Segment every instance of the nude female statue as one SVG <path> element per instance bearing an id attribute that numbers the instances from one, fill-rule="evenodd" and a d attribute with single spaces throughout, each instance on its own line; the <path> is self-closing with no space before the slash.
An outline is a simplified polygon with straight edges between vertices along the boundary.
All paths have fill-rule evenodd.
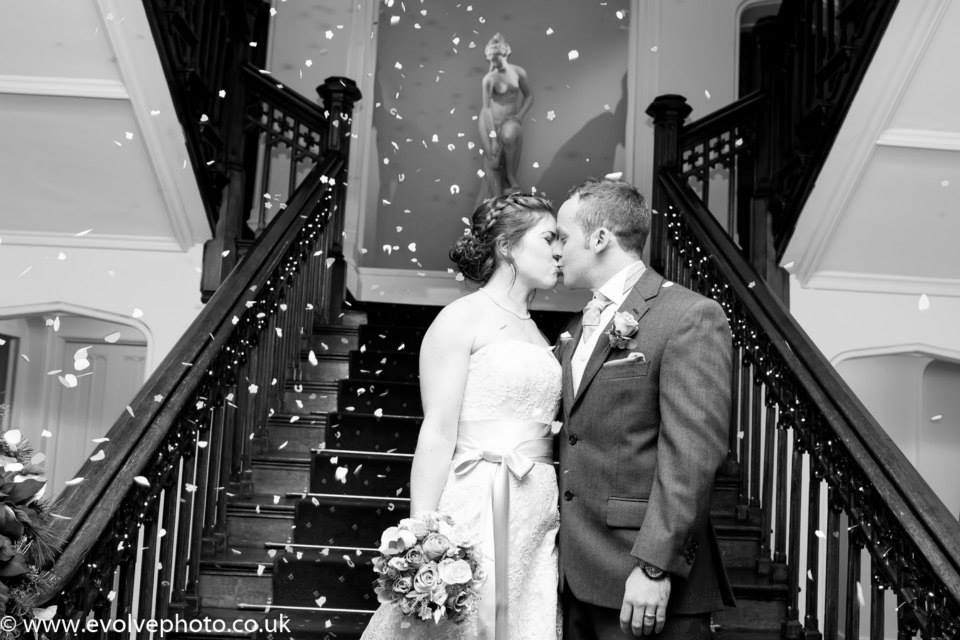
<path id="1" fill-rule="evenodd" d="M 517 180 L 522 139 L 522 122 L 534 101 L 527 82 L 526 70 L 507 61 L 512 49 L 501 34 L 497 32 L 485 46 L 485 57 L 490 61 L 490 69 L 482 80 L 483 101 L 478 120 L 484 154 L 484 167 L 485 173 L 479 200 L 521 189 Z"/>

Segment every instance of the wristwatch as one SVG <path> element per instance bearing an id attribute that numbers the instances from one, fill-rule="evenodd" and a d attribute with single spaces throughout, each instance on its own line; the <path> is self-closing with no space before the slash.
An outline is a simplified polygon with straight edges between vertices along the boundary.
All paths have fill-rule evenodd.
<path id="1" fill-rule="evenodd" d="M 668 577 L 668 573 L 662 569 L 653 565 L 640 560 L 638 561 L 638 565 L 646 576 L 651 580 L 658 581 Z"/>

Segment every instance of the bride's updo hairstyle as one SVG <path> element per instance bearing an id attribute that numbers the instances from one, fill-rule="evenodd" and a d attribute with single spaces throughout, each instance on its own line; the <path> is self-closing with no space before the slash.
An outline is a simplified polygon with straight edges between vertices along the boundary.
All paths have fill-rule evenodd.
<path id="1" fill-rule="evenodd" d="M 489 281 L 500 260 L 512 264 L 509 254 L 498 253 L 498 246 L 510 250 L 526 232 L 537 224 L 545 216 L 553 216 L 553 210 L 550 201 L 538 196 L 520 193 L 513 193 L 488 199 L 478 206 L 472 215 L 471 228 L 455 244 L 448 255 L 457 266 L 465 278 L 483 284 Z"/>

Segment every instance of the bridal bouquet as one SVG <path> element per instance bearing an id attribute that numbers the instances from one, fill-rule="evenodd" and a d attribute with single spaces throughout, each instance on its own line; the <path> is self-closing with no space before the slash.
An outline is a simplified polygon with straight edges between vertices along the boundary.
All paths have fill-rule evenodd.
<path id="1" fill-rule="evenodd" d="M 445 618 L 457 623 L 462 622 L 475 607 L 478 595 L 477 591 L 484 578 L 477 551 L 472 544 L 455 531 L 453 520 L 448 516 L 436 512 L 403 519 L 395 526 L 388 527 L 382 534 L 378 557 L 373 559 L 374 572 L 379 575 L 374 584 L 379 602 L 393 604 L 406 617 L 438 623 Z"/>

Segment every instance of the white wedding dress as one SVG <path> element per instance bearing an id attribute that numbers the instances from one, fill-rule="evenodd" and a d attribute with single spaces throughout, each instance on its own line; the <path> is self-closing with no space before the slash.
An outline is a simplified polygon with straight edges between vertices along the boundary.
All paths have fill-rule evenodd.
<path id="1" fill-rule="evenodd" d="M 482 589 L 477 613 L 461 624 L 405 619 L 394 605 L 381 605 L 366 628 L 361 640 L 427 639 L 432 640 L 557 640 L 560 636 L 560 620 L 557 597 L 558 575 L 556 540 L 559 524 L 557 479 L 551 460 L 552 444 L 551 429 L 561 394 L 561 367 L 549 348 L 512 338 L 485 345 L 471 355 L 458 428 L 457 448 L 437 510 L 449 514 L 479 542 L 487 581 Z M 508 560 L 506 585 L 497 585 L 497 576 L 504 573 L 496 569 L 496 556 Z M 509 543 L 495 549 L 494 537 L 506 534 Z M 495 597 L 494 592 L 507 593 L 506 604 Z M 501 524 L 500 532 L 495 534 L 494 520 Z M 401 628 L 404 619 L 411 625 Z"/>

